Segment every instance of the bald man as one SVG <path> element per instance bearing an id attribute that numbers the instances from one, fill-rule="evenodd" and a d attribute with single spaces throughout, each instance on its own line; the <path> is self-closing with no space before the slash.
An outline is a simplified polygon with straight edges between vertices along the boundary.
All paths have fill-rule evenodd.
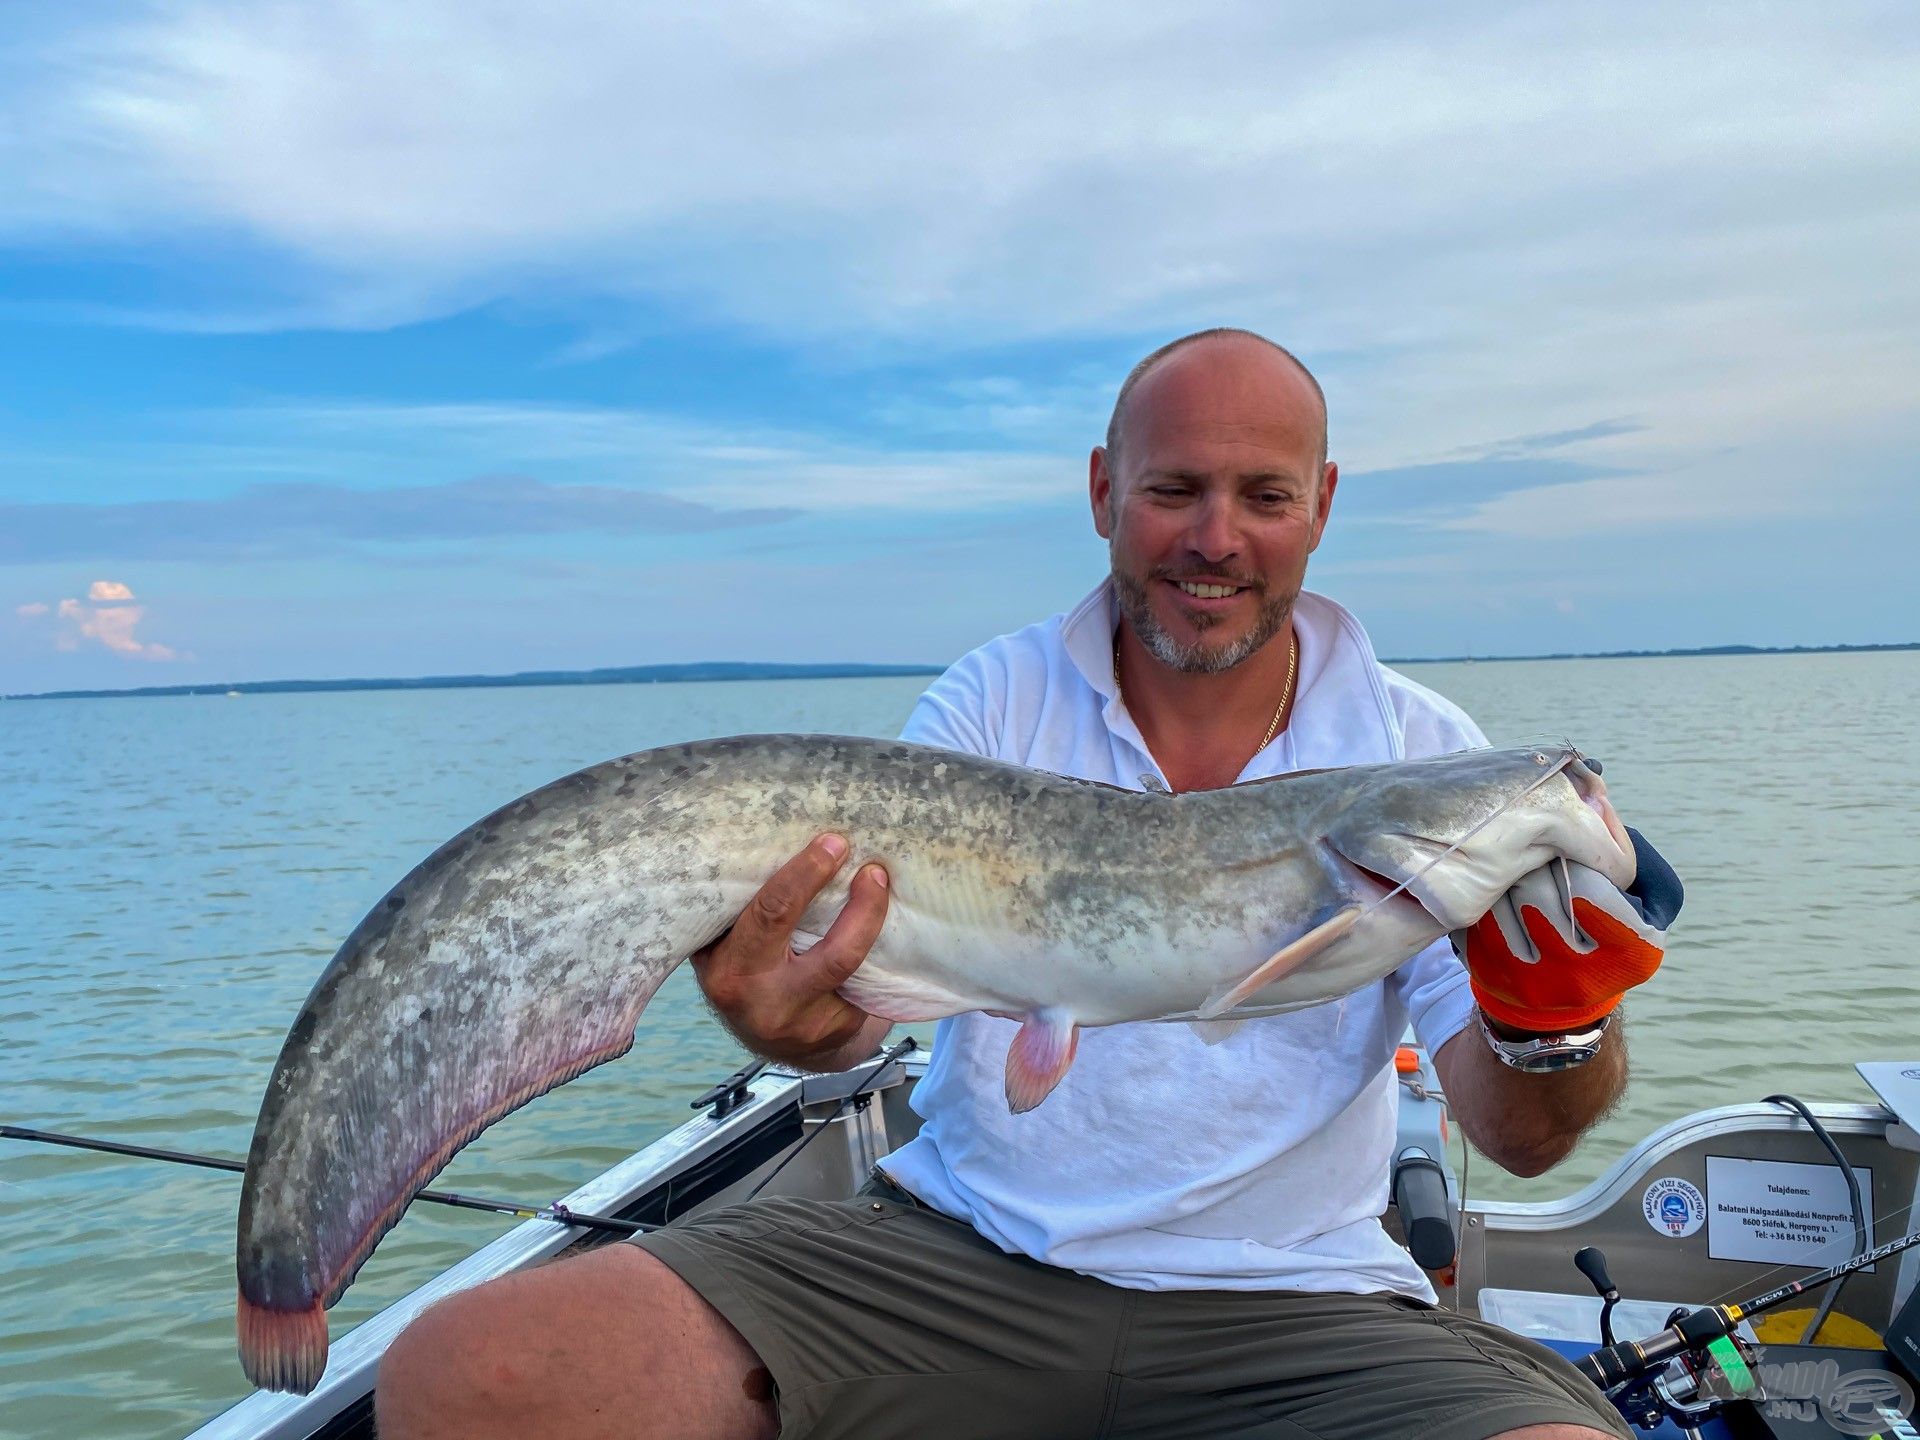
<path id="1" fill-rule="evenodd" d="M 461 1294 L 428 1312 L 395 1343 L 382 1368 L 377 1411 L 382 1437 L 543 1435 L 558 1440 L 750 1440 L 754 1437 L 1266 1437 L 1590 1440 L 1630 1433 L 1596 1390 L 1545 1348 L 1437 1307 L 1428 1280 L 1381 1226 L 1394 1130 L 1393 1050 L 1410 1022 L 1434 1057 L 1456 1121 L 1481 1150 L 1521 1175 L 1555 1164 L 1623 1089 L 1625 1039 L 1607 1025 L 1621 992 L 1658 963 L 1579 965 L 1548 994 L 1492 930 L 1461 961 L 1444 941 L 1342 1002 L 1251 1020 L 1212 1044 L 1180 1025 L 1121 1025 L 1084 1032 L 1074 1066 L 1044 1107 L 1011 1115 L 1002 1084 L 1014 1022 L 974 1013 L 945 1021 L 913 1103 L 924 1124 L 852 1201 L 762 1199 Z M 921 697 L 904 737 L 1131 788 L 1206 789 L 1317 766 L 1379 762 L 1486 743 L 1453 704 L 1380 664 L 1356 618 L 1302 585 L 1338 488 L 1320 385 L 1286 349 L 1243 330 L 1186 335 L 1144 359 L 1126 379 L 1088 473 L 1093 527 L 1111 553 L 1111 577 L 1071 611 L 986 644 L 954 665 Z M 842 1070 L 872 1055 L 890 1027 L 837 995 L 886 918 L 886 874 L 867 866 L 825 939 L 796 955 L 794 925 L 848 855 L 845 837 L 824 835 L 780 871 L 696 970 L 712 1005 L 755 1053 L 818 1071 Z"/>

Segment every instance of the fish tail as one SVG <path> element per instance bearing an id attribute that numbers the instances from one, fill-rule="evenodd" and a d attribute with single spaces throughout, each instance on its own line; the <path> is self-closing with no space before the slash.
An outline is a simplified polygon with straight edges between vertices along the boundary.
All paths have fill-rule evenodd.
<path id="1" fill-rule="evenodd" d="M 328 1348 L 328 1327 L 325 1309 L 318 1299 L 303 1310 L 284 1310 L 254 1303 L 242 1292 L 239 1296 L 236 1316 L 239 1354 L 244 1371 L 251 1382 L 262 1389 L 308 1394 L 316 1387 L 325 1367 Z"/>

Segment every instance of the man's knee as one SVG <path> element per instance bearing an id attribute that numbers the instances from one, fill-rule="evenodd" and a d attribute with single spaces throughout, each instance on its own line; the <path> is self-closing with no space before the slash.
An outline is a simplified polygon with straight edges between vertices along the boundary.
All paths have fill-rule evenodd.
<path id="1" fill-rule="evenodd" d="M 502 1278 L 451 1297 L 422 1313 L 393 1343 L 382 1362 L 376 1392 L 378 1430 L 384 1440 L 420 1440 L 437 1435 L 495 1435 L 717 1437 L 740 1440 L 776 1432 L 770 1385 L 756 1355 L 736 1331 L 670 1269 L 633 1246 L 611 1245 L 584 1256 Z"/>
<path id="2" fill-rule="evenodd" d="M 433 1436 L 538 1411 L 550 1378 L 546 1344 L 536 1337 L 542 1319 L 528 1312 L 512 1276 L 451 1296 L 418 1315 L 391 1344 L 382 1358 L 376 1384 L 377 1432 L 386 1440 Z"/>

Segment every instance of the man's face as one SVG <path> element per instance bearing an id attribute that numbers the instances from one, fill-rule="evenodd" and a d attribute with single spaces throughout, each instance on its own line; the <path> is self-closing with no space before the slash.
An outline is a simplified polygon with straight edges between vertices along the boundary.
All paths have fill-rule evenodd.
<path id="1" fill-rule="evenodd" d="M 1324 421 L 1311 384 L 1283 354 L 1237 336 L 1197 341 L 1165 358 L 1142 378 L 1130 397 L 1117 457 L 1093 451 L 1090 492 L 1097 532 L 1109 541 L 1112 572 L 1122 614 L 1156 658 L 1181 672 L 1211 673 L 1229 669 L 1257 651 L 1284 628 L 1331 509 L 1338 468 L 1320 463 Z"/>

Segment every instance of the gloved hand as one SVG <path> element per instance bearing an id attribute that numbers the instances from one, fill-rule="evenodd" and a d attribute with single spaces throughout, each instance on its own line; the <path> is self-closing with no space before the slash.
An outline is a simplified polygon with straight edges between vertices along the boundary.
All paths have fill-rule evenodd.
<path id="1" fill-rule="evenodd" d="M 1525 876 L 1479 921 L 1449 937 L 1468 969 L 1477 1004 L 1489 1019 L 1519 1030 L 1546 1035 L 1587 1029 L 1617 1006 L 1625 991 L 1649 979 L 1663 959 L 1665 932 L 1683 904 L 1683 886 L 1670 865 L 1640 833 L 1626 829 L 1637 856 L 1637 874 L 1624 894 L 1595 870 L 1558 860 Z"/>

